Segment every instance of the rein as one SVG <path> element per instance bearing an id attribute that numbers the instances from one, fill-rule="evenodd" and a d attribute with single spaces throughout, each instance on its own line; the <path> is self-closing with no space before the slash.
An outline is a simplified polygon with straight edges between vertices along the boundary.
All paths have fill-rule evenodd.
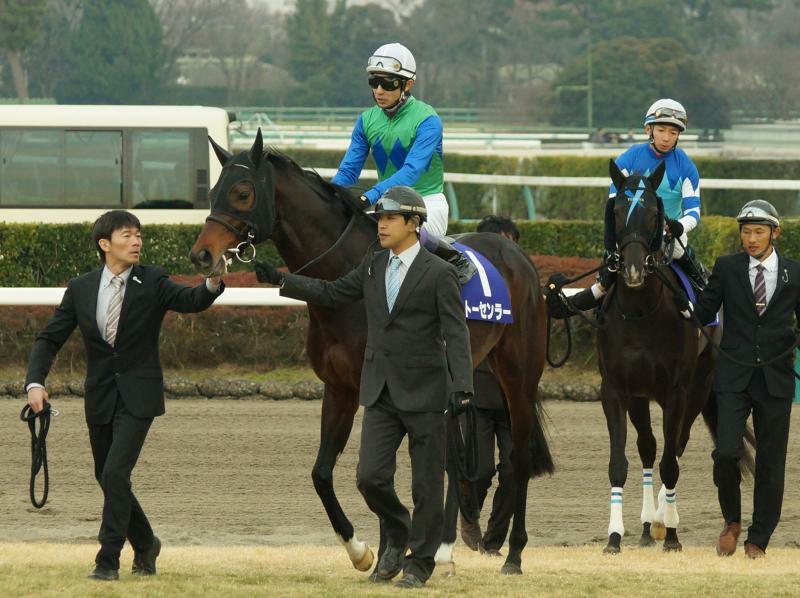
<path id="1" fill-rule="evenodd" d="M 353 227 L 356 221 L 356 213 L 354 212 L 344 230 L 333 244 L 325 251 L 302 266 L 293 273 L 298 274 L 315 264 L 323 260 L 326 256 L 340 247 L 347 235 Z"/>
<path id="2" fill-rule="evenodd" d="M 58 416 L 58 411 L 52 409 L 50 403 L 45 400 L 42 410 L 38 413 L 33 412 L 30 406 L 26 404 L 20 413 L 20 420 L 27 423 L 31 436 L 31 467 L 29 487 L 29 494 L 32 505 L 37 509 L 41 509 L 47 501 L 49 490 L 49 474 L 47 458 L 46 439 L 50 425 L 51 416 Z M 37 501 L 35 489 L 36 478 L 40 471 L 43 471 L 44 484 L 42 499 Z M 37 419 L 39 423 L 39 432 L 35 431 Z"/>

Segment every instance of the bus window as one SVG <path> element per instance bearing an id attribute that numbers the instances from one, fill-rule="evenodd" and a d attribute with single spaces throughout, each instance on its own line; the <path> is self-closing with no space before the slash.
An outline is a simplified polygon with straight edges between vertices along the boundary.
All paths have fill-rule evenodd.
<path id="1" fill-rule="evenodd" d="M 66 206 L 77 206 L 120 207 L 122 200 L 122 131 L 67 131 L 65 134 L 64 202 Z"/>
<path id="2" fill-rule="evenodd" d="M 181 131 L 137 130 L 130 133 L 132 152 L 132 194 L 131 207 L 136 208 L 165 207 L 163 208 L 193 208 L 193 180 L 191 174 L 191 131 Z"/>
<path id="3" fill-rule="evenodd" d="M 62 201 L 62 174 L 61 169 L 64 151 L 62 131 L 45 129 L 33 130 L 23 130 L 5 129 L 0 132 L 0 205 L 43 205 L 47 206 L 60 205 Z"/>

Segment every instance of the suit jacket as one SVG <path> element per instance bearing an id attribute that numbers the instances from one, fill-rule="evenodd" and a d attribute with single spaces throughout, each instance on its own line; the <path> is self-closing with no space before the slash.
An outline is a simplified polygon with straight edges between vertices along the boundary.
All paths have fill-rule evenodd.
<path id="1" fill-rule="evenodd" d="M 43 385 L 57 353 L 76 327 L 80 328 L 86 349 L 87 373 L 85 381 L 85 413 L 88 424 L 110 423 L 119 394 L 132 415 L 142 418 L 150 418 L 164 414 L 163 375 L 159 355 L 158 344 L 162 320 L 168 310 L 189 313 L 199 312 L 209 307 L 224 289 L 223 284 L 217 293 L 210 292 L 204 283 L 193 288 L 178 284 L 169 279 L 166 271 L 159 267 L 135 265 L 127 281 L 114 348 L 103 339 L 96 320 L 97 301 L 102 268 L 70 280 L 61 303 L 45 329 L 38 334 L 29 360 L 26 385 L 36 382 Z"/>
<path id="2" fill-rule="evenodd" d="M 800 317 L 800 263 L 778 255 L 778 278 L 776 288 L 763 314 L 759 316 L 756 310 L 753 291 L 749 277 L 749 256 L 745 252 L 721 257 L 717 259 L 707 286 L 695 304 L 695 311 L 702 322 L 712 321 L 720 306 L 724 306 L 724 322 L 721 348 L 739 360 L 757 363 L 770 360 L 790 347 L 795 339 L 792 328 L 794 319 Z M 746 389 L 756 368 L 742 367 L 721 355 L 716 369 L 714 389 L 724 392 L 740 392 Z M 769 394 L 778 397 L 793 397 L 795 390 L 793 371 L 793 354 L 764 369 Z"/>
<path id="3" fill-rule="evenodd" d="M 360 265 L 347 274 L 332 282 L 287 273 L 280 294 L 331 308 L 364 299 L 368 328 L 368 333 L 360 383 L 360 403 L 365 406 L 374 405 L 386 384 L 395 406 L 400 410 L 415 412 L 442 412 L 446 409 L 449 394 L 458 391 L 472 392 L 472 367 L 469 337 L 455 267 L 422 249 L 410 266 L 401 286 L 391 314 L 388 309 L 385 280 L 389 250 L 382 250 L 365 258 Z"/>

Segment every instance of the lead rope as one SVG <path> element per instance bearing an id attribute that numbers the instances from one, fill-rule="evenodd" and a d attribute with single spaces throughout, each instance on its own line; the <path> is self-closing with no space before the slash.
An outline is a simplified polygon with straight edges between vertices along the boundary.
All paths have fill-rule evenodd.
<path id="1" fill-rule="evenodd" d="M 32 505 L 37 509 L 41 509 L 47 501 L 49 490 L 49 474 L 47 458 L 46 439 L 50 426 L 51 416 L 58 416 L 58 411 L 52 409 L 50 403 L 45 400 L 42 410 L 38 413 L 33 412 L 30 405 L 25 405 L 20 414 L 20 420 L 27 423 L 31 436 L 31 467 L 29 487 L 29 494 Z M 43 471 L 44 484 L 42 499 L 37 501 L 35 487 L 36 478 L 40 471 Z M 37 434 L 36 425 L 39 420 L 39 430 Z"/>

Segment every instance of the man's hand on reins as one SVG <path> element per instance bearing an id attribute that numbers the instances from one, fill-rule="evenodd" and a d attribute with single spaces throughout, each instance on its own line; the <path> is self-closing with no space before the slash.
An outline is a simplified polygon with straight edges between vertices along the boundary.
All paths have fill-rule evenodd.
<path id="1" fill-rule="evenodd" d="M 564 319 L 573 315 L 560 296 L 562 287 L 569 282 L 567 277 L 562 272 L 557 272 L 550 276 L 545 286 L 546 306 L 547 315 L 553 319 Z"/>
<path id="2" fill-rule="evenodd" d="M 364 195 L 362 195 L 358 198 L 358 202 L 362 210 L 366 210 L 368 208 L 372 205 L 368 198 Z"/>
<path id="3" fill-rule="evenodd" d="M 451 415 L 456 416 L 462 413 L 468 409 L 472 403 L 472 393 L 464 391 L 456 391 L 451 395 L 450 402 L 450 409 Z"/>
<path id="4" fill-rule="evenodd" d="M 267 283 L 278 286 L 282 285 L 284 281 L 284 274 L 276 269 L 273 265 L 267 262 L 259 261 L 255 261 L 255 269 L 257 280 L 262 283 Z"/>
<path id="5" fill-rule="evenodd" d="M 691 304 L 686 294 L 683 290 L 679 289 L 673 293 L 673 302 L 679 312 L 687 319 L 691 317 Z"/>
<path id="6" fill-rule="evenodd" d="M 37 414 L 42 411 L 45 401 L 49 400 L 49 395 L 45 389 L 41 387 L 33 387 L 28 390 L 27 395 L 27 401 L 32 411 Z"/>
<path id="7" fill-rule="evenodd" d="M 603 292 L 608 292 L 608 291 L 615 281 L 616 273 L 609 270 L 607 266 L 604 265 L 598 272 L 597 277 L 597 281 L 602 288 Z"/>

